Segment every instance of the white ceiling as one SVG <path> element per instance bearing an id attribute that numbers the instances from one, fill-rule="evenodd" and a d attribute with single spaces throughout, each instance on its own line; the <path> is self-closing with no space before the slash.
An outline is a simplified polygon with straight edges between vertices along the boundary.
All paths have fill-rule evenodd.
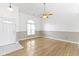
<path id="1" fill-rule="evenodd" d="M 14 5 L 18 6 L 21 12 L 28 14 L 33 15 L 38 17 L 41 16 L 44 10 L 44 4 L 42 3 L 15 3 Z M 54 3 L 46 3 L 46 10 L 50 12 L 51 13 L 55 12 L 54 8 L 56 4 Z"/>
<path id="2" fill-rule="evenodd" d="M 76 12 L 78 12 L 79 8 L 79 4 L 65 3 L 48 3 L 46 4 L 46 8 L 49 12 L 50 10 L 50 13 L 60 14 L 61 13 L 71 13 L 69 12 L 73 13 L 73 11 Z M 14 5 L 18 6 L 21 12 L 32 15 L 37 16 L 41 15 L 43 11 L 44 7 L 43 9 L 44 6 L 43 3 L 15 3 Z M 51 17 L 52 17 L 52 16 L 51 15 Z"/>
<path id="3" fill-rule="evenodd" d="M 27 14 L 34 15 L 35 16 L 40 14 L 41 12 L 42 14 L 43 8 L 43 4 L 35 3 L 15 3 L 17 4 L 13 4 L 19 7 L 20 11 Z"/>

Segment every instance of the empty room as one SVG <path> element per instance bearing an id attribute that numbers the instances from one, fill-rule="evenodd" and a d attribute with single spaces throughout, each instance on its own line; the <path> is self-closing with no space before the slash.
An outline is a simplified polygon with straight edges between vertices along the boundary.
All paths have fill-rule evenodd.
<path id="1" fill-rule="evenodd" d="M 76 3 L 0 3 L 0 56 L 79 56 L 79 5 L 78 3 L 74 4 Z"/>

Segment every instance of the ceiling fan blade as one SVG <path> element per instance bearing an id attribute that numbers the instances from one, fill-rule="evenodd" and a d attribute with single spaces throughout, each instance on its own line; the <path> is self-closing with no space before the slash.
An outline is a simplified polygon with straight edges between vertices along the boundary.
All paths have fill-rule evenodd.
<path id="1" fill-rule="evenodd" d="M 51 13 L 47 14 L 50 15 L 54 15 Z"/>

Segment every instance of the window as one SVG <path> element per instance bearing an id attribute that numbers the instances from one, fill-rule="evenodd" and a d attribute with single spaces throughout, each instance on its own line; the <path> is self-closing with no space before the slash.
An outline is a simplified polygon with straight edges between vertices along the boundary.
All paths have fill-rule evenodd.
<path id="1" fill-rule="evenodd" d="M 34 35 L 35 33 L 35 25 L 34 21 L 30 20 L 27 22 L 27 35 Z"/>

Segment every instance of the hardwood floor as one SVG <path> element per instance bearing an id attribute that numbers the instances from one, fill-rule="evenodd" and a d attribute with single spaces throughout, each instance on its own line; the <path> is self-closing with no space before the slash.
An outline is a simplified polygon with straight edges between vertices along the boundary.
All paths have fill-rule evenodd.
<path id="1" fill-rule="evenodd" d="M 20 50 L 16 51 L 6 55 L 7 56 L 79 56 L 79 45 L 78 44 L 70 43 L 62 41 L 55 40 L 51 39 L 43 38 L 34 38 L 36 39 L 31 39 L 25 40 L 20 42 L 21 44 L 24 48 Z"/>

